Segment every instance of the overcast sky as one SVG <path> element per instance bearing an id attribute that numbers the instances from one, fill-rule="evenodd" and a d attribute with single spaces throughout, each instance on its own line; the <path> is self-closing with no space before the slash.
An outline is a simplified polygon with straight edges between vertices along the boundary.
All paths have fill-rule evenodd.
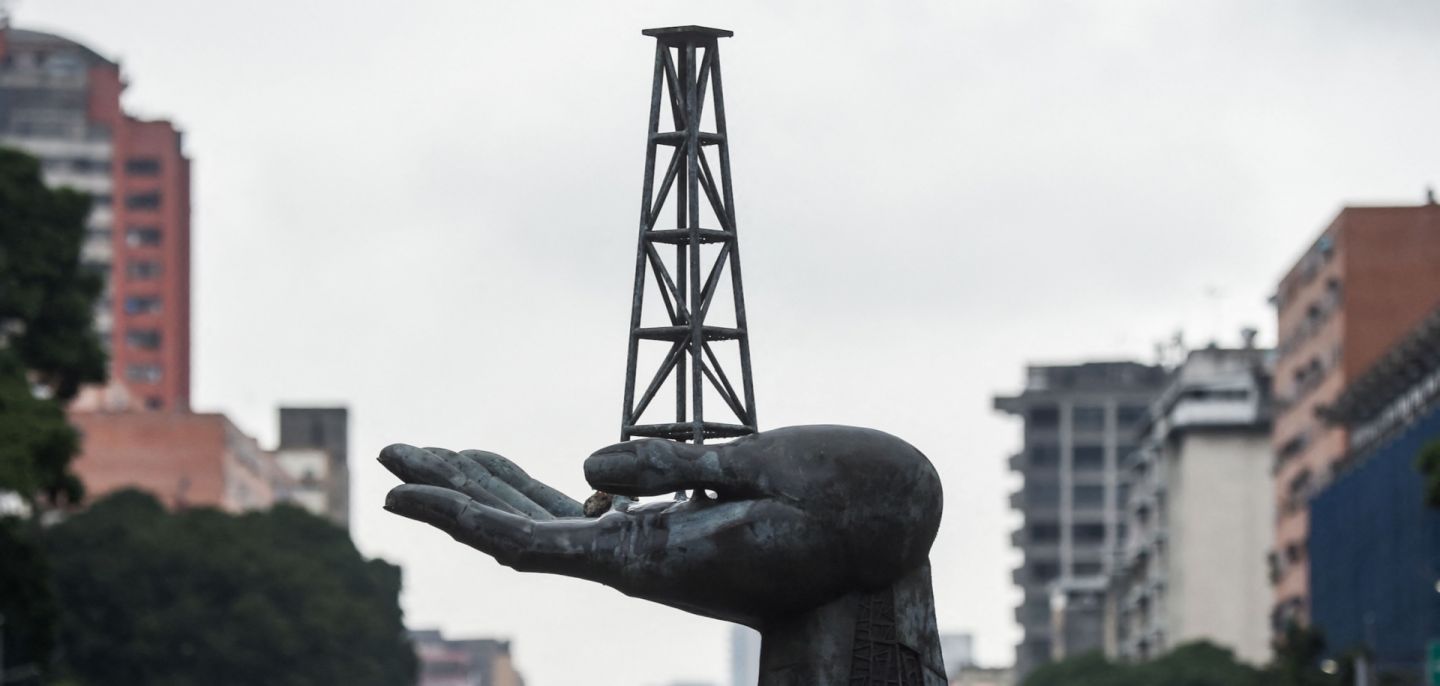
<path id="1" fill-rule="evenodd" d="M 1026 362 L 1152 357 L 1153 343 L 1182 328 L 1191 342 L 1236 342 L 1241 325 L 1256 325 L 1273 342 L 1273 315 L 1265 301 L 1282 272 L 1345 203 L 1416 204 L 1440 174 L 1440 4 L 1428 1 L 1244 0 L 1213 2 L 533 2 L 299 0 L 281 3 L 174 0 L 25 0 L 15 8 L 17 26 L 61 32 L 123 62 L 130 110 L 178 123 L 194 162 L 194 403 L 271 442 L 278 403 L 342 402 L 352 409 L 353 530 L 362 551 L 404 565 L 406 622 L 460 636 L 507 636 L 531 686 L 649 684 L 726 677 L 726 626 L 569 578 L 520 575 L 424 526 L 379 509 L 393 480 L 372 457 L 395 441 L 501 452 L 567 492 L 583 498 L 582 458 L 617 439 L 653 44 L 639 29 L 692 22 L 736 31 L 721 47 L 761 428 L 827 421 L 877 427 L 908 439 L 937 463 L 947 491 L 945 519 L 932 555 L 941 630 L 974 631 L 984 663 L 1009 663 L 1014 643 L 1011 531 L 1005 458 L 1019 447 L 1019 426 L 989 409 L 993 394 L 1018 391 Z"/>

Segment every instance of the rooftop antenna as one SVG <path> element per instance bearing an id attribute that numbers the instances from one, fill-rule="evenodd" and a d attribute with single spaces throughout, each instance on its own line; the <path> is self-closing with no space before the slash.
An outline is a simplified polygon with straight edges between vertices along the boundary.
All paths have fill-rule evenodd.
<path id="1" fill-rule="evenodd" d="M 1256 341 L 1259 332 L 1257 328 L 1250 326 L 1246 326 L 1241 329 L 1240 333 L 1242 341 L 1243 348 L 1248 350 L 1256 348 Z"/>
<path id="2" fill-rule="evenodd" d="M 10 20 L 14 13 L 14 9 L 20 4 L 20 0 L 0 0 L 0 29 L 9 28 L 10 24 Z"/>

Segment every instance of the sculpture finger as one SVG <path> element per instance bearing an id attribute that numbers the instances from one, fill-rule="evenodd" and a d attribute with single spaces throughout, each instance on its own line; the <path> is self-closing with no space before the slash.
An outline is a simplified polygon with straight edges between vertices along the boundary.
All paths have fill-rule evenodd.
<path id="1" fill-rule="evenodd" d="M 408 484 L 395 487 L 387 495 L 385 509 L 396 514 L 432 525 L 444 531 L 456 540 L 491 555 L 502 564 L 511 565 L 532 545 L 532 522 L 527 518 L 483 505 L 456 491 L 437 486 Z"/>
<path id="2" fill-rule="evenodd" d="M 712 489 L 724 495 L 745 497 L 758 494 L 757 474 L 745 462 L 728 459 L 725 446 L 690 445 L 662 439 L 646 439 L 612 445 L 591 455 L 583 465 L 587 481 L 594 487 L 602 491 L 630 496 L 647 496 L 688 489 Z"/>
<path id="3" fill-rule="evenodd" d="M 532 477 L 522 469 L 503 456 L 486 451 L 476 450 L 461 451 L 462 455 L 480 464 L 491 474 L 512 487 L 533 502 L 546 510 L 556 517 L 583 517 L 583 505 L 561 492 Z"/>
<path id="4" fill-rule="evenodd" d="M 446 452 L 453 457 L 454 452 L 439 448 L 424 449 L 404 444 L 394 444 L 382 449 L 379 458 L 380 463 L 403 481 L 410 484 L 421 484 L 451 489 L 482 504 L 513 514 L 523 514 L 519 510 L 485 489 L 458 468 L 453 458 L 447 459 Z"/>
<path id="5" fill-rule="evenodd" d="M 554 515 L 521 493 L 512 486 L 489 472 L 483 464 L 475 460 L 471 454 L 477 451 L 464 451 L 460 453 L 446 451 L 441 455 L 473 483 L 477 485 L 487 493 L 494 496 L 523 514 L 537 520 L 547 520 L 554 519 Z"/>
<path id="6" fill-rule="evenodd" d="M 540 522 L 483 505 L 453 490 L 437 486 L 407 484 L 395 487 L 387 496 L 385 510 L 438 527 L 456 540 L 492 556 L 500 563 L 520 571 L 553 573 L 606 582 L 614 577 L 617 557 L 614 550 L 596 544 L 603 539 L 596 533 L 610 527 L 595 520 L 556 520 Z"/>

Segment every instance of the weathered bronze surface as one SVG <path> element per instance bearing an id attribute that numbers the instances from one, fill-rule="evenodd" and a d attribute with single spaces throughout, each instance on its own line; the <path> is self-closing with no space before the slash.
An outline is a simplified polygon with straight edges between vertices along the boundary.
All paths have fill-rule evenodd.
<path id="1" fill-rule="evenodd" d="M 626 594 L 701 615 L 749 625 L 762 633 L 761 685 L 944 685 L 927 556 L 939 526 L 943 498 L 938 475 L 923 454 L 895 436 L 869 429 L 822 425 L 784 428 L 753 434 L 726 444 L 696 445 L 655 438 L 621 443 L 597 451 L 584 462 L 585 477 L 593 488 L 616 496 L 612 510 L 597 518 L 585 518 L 581 504 L 531 477 L 507 459 L 493 453 L 393 445 L 381 452 L 380 462 L 406 483 L 391 490 L 385 509 L 433 525 L 516 570 L 567 575 L 606 584 Z M 693 490 L 689 500 L 633 504 L 632 498 Z"/>

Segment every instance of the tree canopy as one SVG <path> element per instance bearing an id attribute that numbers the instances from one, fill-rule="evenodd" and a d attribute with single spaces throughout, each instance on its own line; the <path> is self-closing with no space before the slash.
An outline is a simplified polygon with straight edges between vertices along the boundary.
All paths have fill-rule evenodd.
<path id="1" fill-rule="evenodd" d="M 1326 686 L 1336 682 L 1309 663 L 1306 656 L 1294 655 L 1282 650 L 1275 665 L 1262 669 L 1238 662 L 1230 651 L 1207 642 L 1197 642 L 1179 646 L 1170 652 L 1151 661 L 1132 664 L 1120 664 L 1109 661 L 1100 653 L 1092 653 L 1039 667 L 1025 679 L 1022 686 Z"/>
<path id="2" fill-rule="evenodd" d="M 103 278 L 81 264 L 80 253 L 91 203 L 86 195 L 66 189 L 53 190 L 44 186 L 36 159 L 19 152 L 0 148 L 0 488 L 30 498 L 42 494 L 50 499 L 79 500 L 81 485 L 67 470 L 79 444 L 75 433 L 66 423 L 63 408 L 84 383 L 104 381 L 105 355 L 93 326 L 93 304 L 103 288 Z"/>
<path id="3" fill-rule="evenodd" d="M 135 490 L 113 494 L 48 531 L 45 537 L 61 611 L 60 672 L 80 684 L 178 686 L 191 684 L 300 686 L 309 684 L 398 685 L 413 683 L 416 664 L 399 609 L 400 569 L 381 560 L 365 560 L 342 528 L 291 505 L 237 516 L 206 508 L 169 513 L 153 497 Z"/>
<path id="4" fill-rule="evenodd" d="M 1421 451 L 1417 459 L 1417 467 L 1424 477 L 1425 483 L 1425 501 L 1428 506 L 1435 508 L 1440 508 L 1440 439 L 1427 443 Z"/>
<path id="5" fill-rule="evenodd" d="M 93 327 L 92 307 L 103 286 L 103 278 L 82 266 L 80 256 L 90 205 L 88 196 L 69 190 L 51 190 L 44 185 L 37 160 L 16 151 L 0 148 L 0 494 L 11 494 L 30 502 L 79 502 L 82 486 L 68 468 L 78 449 L 78 436 L 67 422 L 63 408 L 83 383 L 104 381 L 105 355 Z M 56 612 L 44 556 L 36 538 L 35 522 L 0 516 L 0 614 L 5 617 L 4 644 L 5 667 L 36 669 L 48 662 L 55 632 Z"/>

